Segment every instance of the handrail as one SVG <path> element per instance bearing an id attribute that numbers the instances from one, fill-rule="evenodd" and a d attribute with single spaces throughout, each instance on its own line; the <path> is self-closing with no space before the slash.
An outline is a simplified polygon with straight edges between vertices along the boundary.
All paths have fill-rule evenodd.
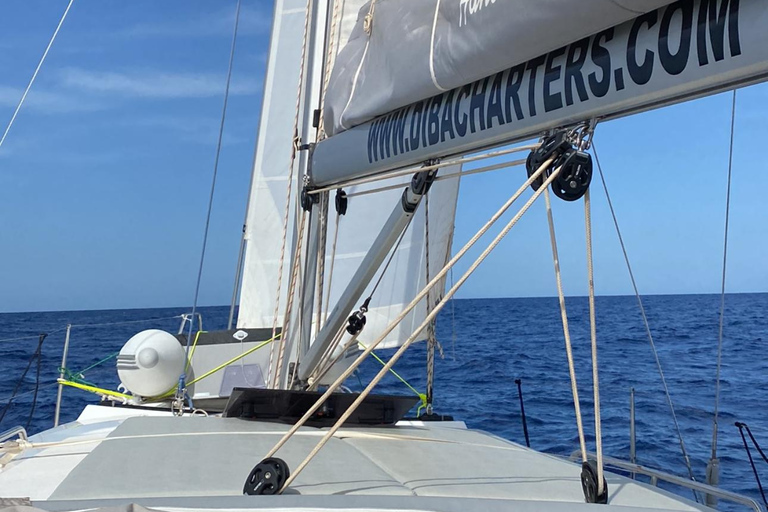
<path id="1" fill-rule="evenodd" d="M 611 457 L 603 456 L 604 464 L 633 473 L 643 474 L 650 477 L 650 485 L 656 486 L 659 479 L 660 480 L 682 487 L 714 496 L 729 501 L 741 504 L 750 507 L 756 512 L 764 512 L 761 506 L 753 499 L 743 495 L 716 487 L 694 481 L 668 473 L 650 468 L 634 463 Z M 571 453 L 569 459 L 573 461 L 580 460 L 582 453 L 578 450 Z M 594 458 L 595 454 L 592 452 L 588 452 L 588 457 Z"/>
<path id="2" fill-rule="evenodd" d="M 16 426 L 4 432 L 0 433 L 0 443 L 1 443 L 17 435 L 21 441 L 27 441 L 28 437 L 27 433 L 24 427 L 20 426 Z"/>

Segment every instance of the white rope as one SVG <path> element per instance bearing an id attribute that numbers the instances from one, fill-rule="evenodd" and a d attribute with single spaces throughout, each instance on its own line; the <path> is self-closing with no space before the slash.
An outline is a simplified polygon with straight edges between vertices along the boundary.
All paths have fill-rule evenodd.
<path id="1" fill-rule="evenodd" d="M 326 312 L 326 318 L 329 311 L 329 306 L 332 287 L 332 281 L 335 264 L 338 235 L 340 220 L 341 215 L 340 215 L 337 210 L 335 218 L 335 228 L 334 237 L 332 245 L 331 259 L 330 264 L 329 274 L 326 299 L 324 311 Z"/>
<path id="2" fill-rule="evenodd" d="M 468 163 L 485 159 L 493 158 L 524 151 L 529 151 L 537 149 L 541 144 L 533 144 L 489 152 L 478 155 L 439 162 L 435 164 L 416 167 L 411 166 L 405 169 L 360 178 L 338 183 L 330 186 L 318 188 L 308 191 L 308 194 L 315 194 L 336 189 L 369 183 L 413 174 L 418 172 L 435 170 L 449 166 Z M 464 175 L 473 173 L 470 171 Z M 521 163 L 525 163 L 524 159 Z"/>
<path id="3" fill-rule="evenodd" d="M 295 160 L 297 149 L 298 130 L 301 104 L 301 95 L 303 87 L 307 40 L 312 0 L 307 0 L 302 39 L 302 47 L 300 61 L 300 67 L 295 106 L 295 113 L 293 127 L 293 134 L 294 138 L 289 159 L 289 169 L 284 212 L 280 254 L 278 266 L 277 282 L 275 300 L 275 307 L 273 313 L 272 338 L 276 336 L 282 284 L 282 278 L 286 248 L 294 169 Z M 271 376 L 274 350 L 271 350 L 267 374 Z M 285 346 L 286 336 L 282 335 L 279 345 L 281 349 Z M 282 331 L 285 335 L 285 324 Z M 289 321 L 285 317 L 284 322 Z M 275 374 L 280 373 L 276 370 Z M 277 381 L 276 377 L 273 382 Z"/>
<path id="4" fill-rule="evenodd" d="M 387 374 L 402 355 L 419 336 L 419 335 L 435 317 L 461 286 L 496 247 L 528 210 L 535 200 L 542 194 L 543 190 L 539 188 L 472 264 L 455 285 L 447 292 L 445 296 L 426 317 L 362 392 L 357 398 L 328 431 L 299 466 L 294 470 L 286 481 L 281 490 L 286 489 L 346 421 L 383 377 Z M 559 167 L 546 179 L 542 187 L 548 187 L 561 171 Z M 373 344 L 368 347 L 366 351 L 372 350 L 389 333 L 386 333 Z M 427 293 L 437 282 L 431 282 L 419 295 Z M 542 171 L 552 163 L 549 159 L 540 169 Z M 447 273 L 448 269 L 444 267 L 438 275 Z M 267 457 L 272 456 L 277 448 L 273 448 Z M 311 415 L 315 410 L 310 411 L 305 416 Z M 331 394 L 327 391 L 325 396 Z"/>
<path id="5" fill-rule="evenodd" d="M 26 87 L 2 136 L 0 139 L 0 148 L 5 140 L 36 78 L 60 30 L 74 1 L 75 0 L 70 0 L 47 46 L 44 51 L 32 76 Z"/>
<path id="6" fill-rule="evenodd" d="M 732 95 L 729 154 L 726 195 L 725 222 L 724 233 L 722 274 L 719 321 L 718 338 L 714 409 L 713 420 L 713 429 L 711 455 L 713 460 L 717 457 L 718 420 L 720 396 L 722 349 L 725 306 L 725 294 L 728 244 L 731 186 L 735 123 L 736 99 L 736 91 L 734 88 Z"/>
<path id="7" fill-rule="evenodd" d="M 428 323 L 427 332 L 427 379 L 426 394 L 427 398 L 426 403 L 426 414 L 431 416 L 432 412 L 434 371 L 434 361 L 436 340 L 435 337 L 435 321 Z M 425 278 L 426 282 L 430 282 L 430 265 L 429 242 L 429 193 L 424 194 L 425 232 L 424 238 L 425 242 Z M 428 315 L 431 311 L 432 305 L 431 289 L 426 296 L 426 311 Z"/>
<path id="8" fill-rule="evenodd" d="M 593 383 L 594 401 L 595 431 L 598 496 L 604 492 L 604 476 L 600 408 L 599 379 L 597 349 L 595 303 L 592 240 L 590 195 L 588 188 L 584 196 L 587 268 L 588 272 L 590 332 L 591 342 Z"/>
<path id="9" fill-rule="evenodd" d="M 324 285 L 325 263 L 327 244 L 327 219 L 329 198 L 329 194 L 325 193 L 320 196 L 320 201 L 318 211 L 320 218 L 320 237 L 317 257 L 316 274 L 316 311 L 314 312 L 315 322 L 315 331 L 314 336 L 318 336 L 322 323 L 324 322 L 323 311 Z"/>
<path id="10" fill-rule="evenodd" d="M 462 248 L 414 298 L 405 308 L 387 327 L 382 334 L 361 353 L 358 357 L 326 391 L 315 403 L 268 453 L 266 457 L 274 455 L 287 441 L 312 415 L 338 387 L 342 385 L 345 379 L 349 377 L 362 362 L 378 345 L 417 305 L 431 288 L 437 285 L 446 274 L 456 263 L 495 223 L 536 179 L 551 165 L 553 159 L 549 159 L 541 165 L 539 169 L 530 177 Z"/>
<path id="11" fill-rule="evenodd" d="M 319 122 L 317 134 L 318 140 L 325 137 L 324 114 L 325 100 L 332 70 L 335 60 L 336 54 L 335 50 L 336 34 L 340 17 L 342 0 L 332 0 L 333 6 L 331 24 L 329 33 L 324 71 L 323 85 L 321 97 Z"/>
<path id="12" fill-rule="evenodd" d="M 562 282 L 553 216 L 552 211 L 549 191 L 545 190 L 544 194 L 549 228 L 550 239 L 552 250 L 554 267 L 561 315 L 570 380 L 581 452 L 583 462 L 587 462 L 587 453 L 579 398 L 571 340 Z"/>
<path id="13" fill-rule="evenodd" d="M 297 283 L 300 279 L 301 259 L 301 251 L 303 244 L 304 234 L 304 230 L 306 222 L 306 211 L 303 210 L 300 216 L 298 236 L 293 258 L 294 263 L 289 286 L 287 302 L 284 318 L 283 329 L 278 350 L 278 355 L 273 382 L 273 388 L 277 388 L 279 384 L 279 376 L 282 372 L 285 350 L 290 337 L 290 323 L 294 299 L 295 290 Z"/>
<path id="14" fill-rule="evenodd" d="M 455 179 L 459 179 L 466 176 L 512 167 L 525 164 L 527 160 L 521 159 L 482 167 L 470 170 L 436 177 L 432 183 L 446 180 Z M 373 189 L 356 191 L 347 194 L 347 197 L 353 197 L 366 195 L 396 189 L 400 189 L 404 186 L 403 182 L 398 184 L 381 187 Z"/>
<path id="15" fill-rule="evenodd" d="M 639 308 L 647 336 L 655 361 L 667 402 L 669 407 L 681 450 L 687 469 L 689 476 L 692 481 L 696 481 L 694 477 L 690 460 L 685 445 L 670 393 L 651 331 L 649 323 L 637 285 L 617 218 L 600 163 L 598 155 L 594 141 L 591 142 L 592 150 L 595 157 L 595 161 L 612 218 L 634 292 Z M 694 491 L 694 497 L 698 498 Z"/>

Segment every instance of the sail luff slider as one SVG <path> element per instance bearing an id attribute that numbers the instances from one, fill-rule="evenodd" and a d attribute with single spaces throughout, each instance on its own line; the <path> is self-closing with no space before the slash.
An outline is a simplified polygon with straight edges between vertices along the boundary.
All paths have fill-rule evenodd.
<path id="1" fill-rule="evenodd" d="M 313 152 L 311 173 L 314 187 L 328 187 L 337 183 L 385 172 L 437 157 L 447 157 L 531 138 L 547 130 L 594 118 L 611 119 L 765 80 L 768 74 L 768 5 L 759 0 L 691 0 L 671 4 L 476 81 L 403 107 L 319 142 Z"/>

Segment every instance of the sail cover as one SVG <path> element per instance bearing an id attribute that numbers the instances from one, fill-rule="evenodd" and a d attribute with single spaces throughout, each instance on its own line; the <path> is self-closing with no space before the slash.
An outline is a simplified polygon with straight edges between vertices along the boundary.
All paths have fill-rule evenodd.
<path id="1" fill-rule="evenodd" d="M 332 135 L 395 109 L 498 72 L 670 3 L 670 0 L 372 0 L 363 5 L 356 14 L 345 4 L 343 27 L 349 27 L 350 19 L 355 15 L 355 25 L 336 59 L 325 100 L 324 119 L 326 134 Z"/>
<path id="2" fill-rule="evenodd" d="M 459 177 L 434 182 L 428 193 L 428 200 L 423 199 L 413 216 L 400 244 L 387 258 L 374 279 L 367 288 L 360 302 L 370 295 L 372 299 L 366 318 L 366 325 L 357 340 L 365 346 L 375 341 L 395 317 L 400 314 L 427 283 L 427 263 L 430 280 L 442 269 L 450 257 L 459 184 Z M 335 230 L 334 213 L 329 221 L 328 238 L 328 256 L 326 260 L 326 284 L 333 265 L 330 295 L 329 311 L 331 310 L 349 282 L 410 181 L 410 175 L 348 188 L 349 205 L 347 214 L 339 219 L 336 256 L 333 262 L 331 248 Z M 385 339 L 378 348 L 390 348 L 399 346 L 414 332 L 427 316 L 427 300 L 423 300 Z M 442 297 L 445 286 L 445 278 L 429 294 L 429 301 L 433 305 Z M 440 168 L 438 176 L 455 176 L 461 171 L 459 166 Z M 392 190 L 357 196 L 355 194 L 398 184 L 403 185 Z M 374 287 L 390 255 L 391 260 L 375 292 Z M 427 339 L 425 329 L 416 340 Z M 429 222 L 427 229 L 427 210 Z"/>
<path id="3" fill-rule="evenodd" d="M 272 328 L 277 294 L 277 288 L 290 160 L 293 141 L 293 130 L 296 107 L 296 93 L 299 81 L 302 40 L 306 10 L 306 0 L 276 0 L 264 87 L 261 114 L 244 235 L 246 247 L 237 326 L 241 328 Z M 281 327 L 289 281 L 295 212 L 291 207 L 281 284 L 281 297 L 277 325 Z M 294 173 L 291 204 L 295 202 L 297 173 Z"/>

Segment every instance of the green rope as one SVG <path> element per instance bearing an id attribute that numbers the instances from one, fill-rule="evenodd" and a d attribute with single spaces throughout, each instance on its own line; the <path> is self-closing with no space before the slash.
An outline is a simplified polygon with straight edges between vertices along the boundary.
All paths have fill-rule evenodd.
<path id="1" fill-rule="evenodd" d="M 426 394 L 421 393 L 416 389 L 409 383 L 399 374 L 393 369 L 390 369 L 390 372 L 399 380 L 413 392 L 418 396 L 421 401 L 421 403 L 417 409 L 417 416 L 419 416 L 422 409 L 425 409 L 427 406 L 427 398 Z M 370 354 L 383 366 L 387 365 L 380 357 L 373 352 Z"/>
<path id="2" fill-rule="evenodd" d="M 118 351 L 102 359 L 78 372 L 74 372 L 66 368 L 59 367 L 58 370 L 62 374 L 64 379 L 69 381 L 91 386 L 95 385 L 85 380 L 85 372 L 86 372 L 116 357 L 120 353 Z"/>

